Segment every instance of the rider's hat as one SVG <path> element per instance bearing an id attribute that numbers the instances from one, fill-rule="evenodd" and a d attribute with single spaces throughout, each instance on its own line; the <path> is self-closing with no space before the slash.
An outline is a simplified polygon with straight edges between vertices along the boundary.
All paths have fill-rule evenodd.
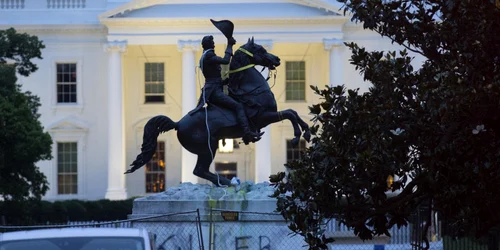
<path id="1" fill-rule="evenodd" d="M 234 25 L 231 21 L 227 20 L 216 21 L 212 19 L 210 19 L 214 26 L 222 32 L 227 39 L 228 39 L 232 38 L 234 29 Z"/>

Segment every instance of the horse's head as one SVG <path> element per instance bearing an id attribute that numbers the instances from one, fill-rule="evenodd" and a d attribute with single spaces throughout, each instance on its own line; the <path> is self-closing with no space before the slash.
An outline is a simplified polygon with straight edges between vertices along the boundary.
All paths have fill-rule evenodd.
<path id="1" fill-rule="evenodd" d="M 268 67 L 271 71 L 280 65 L 280 58 L 270 53 L 268 53 L 264 47 L 254 42 L 254 38 L 253 37 L 250 39 L 248 39 L 248 42 L 242 46 L 241 46 L 239 50 L 251 57 L 250 62 L 256 65 L 260 65 L 266 67 Z"/>

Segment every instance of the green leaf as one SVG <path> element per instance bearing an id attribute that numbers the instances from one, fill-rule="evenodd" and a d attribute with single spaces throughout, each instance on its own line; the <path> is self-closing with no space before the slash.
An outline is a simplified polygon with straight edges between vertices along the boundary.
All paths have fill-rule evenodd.
<path id="1" fill-rule="evenodd" d="M 309 108 L 311 114 L 317 115 L 321 113 L 321 106 L 318 104 L 316 104 L 310 107 Z"/>

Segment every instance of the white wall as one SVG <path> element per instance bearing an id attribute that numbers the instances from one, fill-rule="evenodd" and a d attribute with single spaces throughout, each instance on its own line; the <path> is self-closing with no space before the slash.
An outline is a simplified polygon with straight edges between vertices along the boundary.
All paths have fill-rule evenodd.
<path id="1" fill-rule="evenodd" d="M 105 39 L 103 34 L 69 34 L 37 34 L 41 40 L 45 41 L 46 47 L 42 52 L 43 60 L 36 60 L 39 70 L 29 77 L 20 79 L 24 90 L 28 90 L 39 96 L 42 104 L 39 110 L 41 122 L 46 129 L 58 121 L 66 119 L 74 119 L 82 122 L 88 126 L 88 131 L 85 142 L 86 146 L 80 153 L 86 164 L 78 167 L 82 169 L 85 178 L 80 198 L 96 199 L 103 198 L 107 185 L 107 135 L 107 109 L 103 107 L 107 99 L 107 88 L 106 84 L 107 74 L 107 58 L 103 51 L 101 40 Z M 77 73 L 78 82 L 81 86 L 82 95 L 81 106 L 77 107 L 56 105 L 56 89 L 55 66 L 56 62 L 77 62 L 81 71 Z M 48 177 L 50 184 L 50 189 L 46 196 L 47 199 L 55 199 L 57 192 L 56 180 L 57 167 L 50 162 L 39 163 L 41 169 Z M 70 41 L 79 36 L 86 36 L 87 43 L 74 43 Z M 58 151 L 53 151 L 55 157 Z"/>

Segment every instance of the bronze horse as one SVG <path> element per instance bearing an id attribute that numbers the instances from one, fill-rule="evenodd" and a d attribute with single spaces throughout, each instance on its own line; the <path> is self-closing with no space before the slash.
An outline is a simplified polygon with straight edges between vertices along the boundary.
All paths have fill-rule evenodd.
<path id="1" fill-rule="evenodd" d="M 166 116 L 160 115 L 151 118 L 145 125 L 141 152 L 131 166 L 125 173 L 131 173 L 150 161 L 156 150 L 158 135 L 173 129 L 177 130 L 178 140 L 185 149 L 198 156 L 197 162 L 193 174 L 199 177 L 210 181 L 217 186 L 231 186 L 231 181 L 225 177 L 219 176 L 208 170 L 215 156 L 219 140 L 229 138 L 242 138 L 243 132 L 236 121 L 235 114 L 230 110 L 210 104 L 191 115 L 187 114 L 180 121 L 175 122 Z M 235 52 L 230 65 L 230 74 L 229 93 L 237 100 L 244 103 L 245 109 L 252 130 L 259 130 L 273 123 L 289 119 L 294 129 L 294 138 L 291 143 L 296 146 L 303 132 L 303 138 L 309 141 L 311 136 L 308 124 L 304 122 L 294 110 L 290 109 L 278 111 L 274 95 L 271 90 L 266 79 L 252 66 L 261 65 L 272 70 L 281 64 L 279 57 L 267 52 L 261 45 L 255 44 L 253 38 Z"/>

